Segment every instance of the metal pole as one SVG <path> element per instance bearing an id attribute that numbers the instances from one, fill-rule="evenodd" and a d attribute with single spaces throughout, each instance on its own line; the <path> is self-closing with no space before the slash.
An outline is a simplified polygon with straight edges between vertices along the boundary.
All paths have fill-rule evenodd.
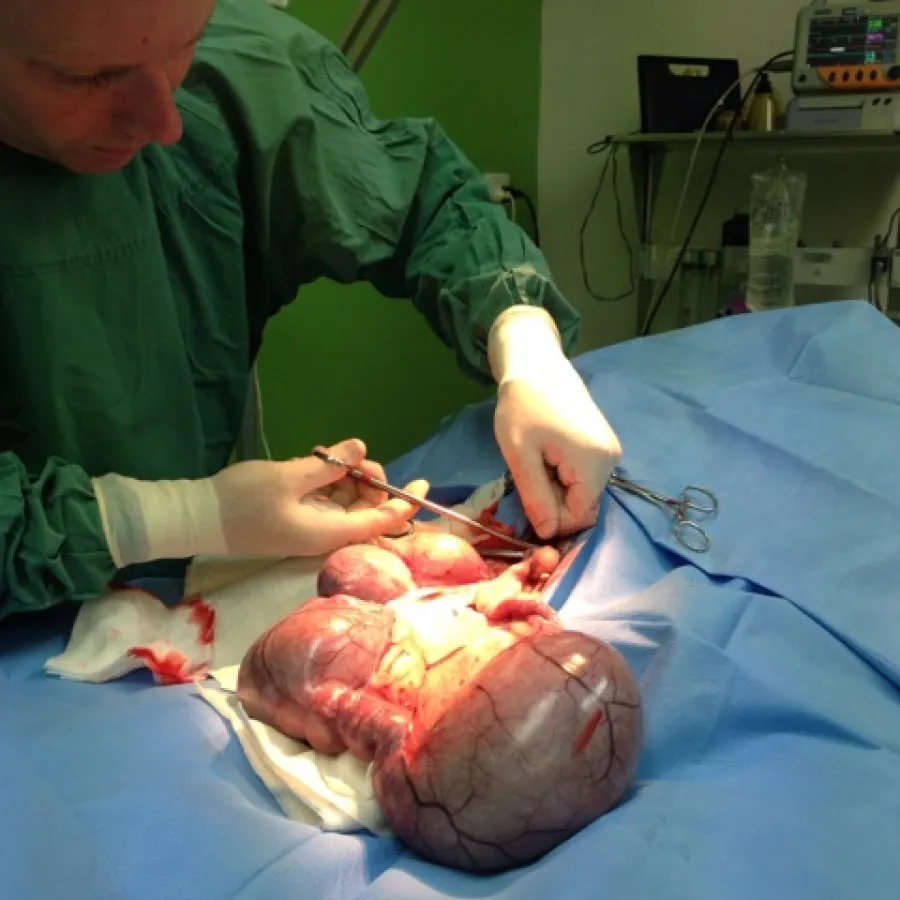
<path id="1" fill-rule="evenodd" d="M 400 4 L 400 0 L 362 0 L 341 44 L 341 49 L 347 58 L 353 70 L 358 72 L 380 39 Z M 371 29 L 367 39 L 363 38 L 366 28 L 370 24 Z M 358 49 L 353 49 L 361 40 L 365 40 Z"/>

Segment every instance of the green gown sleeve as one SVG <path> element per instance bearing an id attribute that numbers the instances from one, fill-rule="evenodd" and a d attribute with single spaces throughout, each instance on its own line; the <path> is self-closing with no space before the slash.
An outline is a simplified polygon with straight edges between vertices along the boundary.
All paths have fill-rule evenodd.
<path id="1" fill-rule="evenodd" d="M 510 221 L 503 207 L 491 201 L 483 176 L 433 120 L 406 118 L 379 120 L 370 109 L 363 87 L 337 48 L 291 16 L 268 6 L 264 0 L 222 0 L 200 48 L 186 87 L 210 101 L 236 137 L 243 162 L 246 189 L 254 194 L 245 208 L 252 241 L 258 241 L 268 264 L 270 312 L 294 300 L 299 286 L 323 277 L 342 283 L 367 281 L 388 298 L 410 298 L 440 339 L 455 350 L 461 369 L 478 380 L 490 381 L 485 347 L 488 330 L 499 312 L 514 304 L 541 305 L 555 318 L 567 352 L 575 345 L 581 318 L 552 282 L 546 261 L 522 229 Z"/>
<path id="2" fill-rule="evenodd" d="M 69 600 L 83 601 L 99 595 L 114 576 L 116 569 L 106 543 L 90 478 L 83 469 L 56 458 L 50 459 L 36 477 L 30 477 L 20 459 L 10 451 L 0 454 L 0 563 L 0 620 L 15 612 L 41 610 Z"/>

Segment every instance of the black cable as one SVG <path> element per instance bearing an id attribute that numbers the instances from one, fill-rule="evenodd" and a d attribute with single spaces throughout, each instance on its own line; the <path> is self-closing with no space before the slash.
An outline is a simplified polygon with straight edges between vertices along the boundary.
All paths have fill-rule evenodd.
<path id="1" fill-rule="evenodd" d="M 524 190 L 511 186 L 506 190 L 513 198 L 523 200 L 528 208 L 531 219 L 534 227 L 533 240 L 536 247 L 540 248 L 540 234 L 538 217 L 535 205 L 530 196 Z"/>
<path id="2" fill-rule="evenodd" d="M 882 253 L 888 249 L 888 244 L 890 240 L 891 234 L 895 227 L 898 226 L 898 243 L 900 243 L 900 206 L 893 213 L 889 221 L 884 237 L 880 241 L 876 240 L 876 253 Z"/>
<path id="3" fill-rule="evenodd" d="M 878 307 L 876 292 L 881 276 L 891 271 L 893 260 L 889 248 L 892 232 L 897 229 L 897 243 L 900 244 L 900 206 L 892 214 L 883 237 L 876 235 L 872 256 L 870 262 L 870 270 L 867 295 L 869 304 Z"/>
<path id="4" fill-rule="evenodd" d="M 741 99 L 740 112 L 732 118 L 722 140 L 702 198 L 690 227 L 670 273 L 662 289 L 650 306 L 639 336 L 644 337 L 648 335 L 665 298 L 671 288 L 707 204 L 717 177 L 727 147 L 733 138 L 735 129 L 748 98 L 752 95 L 762 77 L 775 62 L 793 56 L 794 50 L 789 50 L 775 55 L 759 68 L 746 92 Z"/>
<path id="5" fill-rule="evenodd" d="M 587 149 L 588 155 L 599 155 L 606 152 L 607 156 L 587 212 L 583 220 L 580 231 L 580 258 L 584 287 L 590 296 L 601 302 L 617 302 L 632 295 L 636 286 L 636 277 L 634 251 L 625 231 L 621 198 L 618 186 L 618 155 L 619 145 L 613 145 L 613 138 L 609 136 L 603 140 L 593 143 Z M 596 207 L 610 167 L 612 168 L 612 183 L 619 234 L 625 245 L 629 259 L 630 286 L 625 291 L 615 296 L 609 297 L 596 293 L 590 284 L 587 265 L 585 241 L 587 229 Z"/>

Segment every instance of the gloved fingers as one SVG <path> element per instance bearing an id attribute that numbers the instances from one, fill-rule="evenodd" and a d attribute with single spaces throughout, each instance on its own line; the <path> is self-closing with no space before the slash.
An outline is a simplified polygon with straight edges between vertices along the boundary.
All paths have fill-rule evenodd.
<path id="1" fill-rule="evenodd" d="M 350 466 L 358 466 L 365 460 L 367 452 L 366 444 L 362 440 L 354 438 L 350 438 L 337 443 L 325 449 L 328 454 L 340 460 Z M 338 468 L 326 463 L 322 463 L 332 468 Z M 315 457 L 310 457 L 320 462 L 323 462 Z"/>
<path id="2" fill-rule="evenodd" d="M 319 492 L 314 492 L 303 497 L 295 509 L 295 515 L 289 527 L 296 530 L 298 537 L 304 546 L 304 554 L 326 554 L 350 544 L 367 542 L 378 537 L 407 530 L 407 522 L 418 509 L 416 504 L 393 498 L 375 508 L 360 500 L 355 508 L 345 508 L 335 503 L 334 499 Z M 417 481 L 409 484 L 406 489 L 415 496 L 425 496 L 429 487 L 427 482 Z"/>
<path id="3" fill-rule="evenodd" d="M 388 499 L 388 495 L 382 490 L 358 481 L 354 481 L 354 485 L 358 499 L 373 507 L 382 506 Z M 381 465 L 373 460 L 362 460 L 358 467 L 362 471 L 369 476 L 383 481 L 387 480 L 385 471 Z"/>
<path id="4" fill-rule="evenodd" d="M 377 508 L 366 508 L 347 511 L 340 520 L 330 517 L 328 522 L 323 524 L 324 538 L 331 537 L 327 532 L 335 530 L 333 543 L 336 547 L 348 544 L 364 543 L 380 537 L 398 533 L 404 530 L 409 519 L 416 512 L 416 507 L 399 499 L 391 499 Z"/>
<path id="5" fill-rule="evenodd" d="M 349 508 L 360 502 L 369 507 L 378 507 L 387 501 L 388 496 L 383 490 L 376 488 L 350 476 L 345 476 L 328 490 L 330 498 L 335 502 L 345 507 Z M 364 460 L 355 467 L 372 477 L 385 481 L 386 477 L 383 467 L 378 463 L 372 460 Z"/>
<path id="6" fill-rule="evenodd" d="M 395 512 L 400 518 L 400 522 L 401 526 L 405 525 L 408 519 L 415 515 L 419 510 L 419 506 L 408 502 L 399 498 L 390 498 L 386 503 L 382 504 L 381 509 L 389 509 Z M 419 479 L 409 483 L 404 489 L 409 493 L 417 497 L 424 497 L 430 488 L 429 483 L 423 479 Z"/>
<path id="7" fill-rule="evenodd" d="M 586 490 L 582 483 L 566 489 L 561 511 L 559 535 L 564 536 L 573 534 L 591 527 L 596 523 L 602 495 Z"/>
<path id="8" fill-rule="evenodd" d="M 285 465 L 289 466 L 296 485 L 295 492 L 300 496 L 328 487 L 332 488 L 345 479 L 349 481 L 343 468 L 324 461 L 314 456 L 309 456 L 289 461 Z M 358 439 L 349 439 L 324 448 L 325 452 L 350 466 L 359 466 L 363 463 L 367 450 L 365 443 Z"/>
<path id="9" fill-rule="evenodd" d="M 596 522 L 603 493 L 619 458 L 615 452 L 594 447 L 586 447 L 570 453 L 557 464 L 556 471 L 560 482 L 565 488 L 565 497 L 561 517 L 560 534 L 570 534 L 593 526 Z M 552 458 L 552 453 L 547 456 Z"/>
<path id="10" fill-rule="evenodd" d="M 529 446 L 518 448 L 508 453 L 506 461 L 519 494 L 523 509 L 536 534 L 543 540 L 551 539 L 558 532 L 560 525 L 560 515 L 563 504 L 563 489 L 547 469 L 540 447 Z"/>
<path id="11" fill-rule="evenodd" d="M 347 506 L 348 511 L 354 511 L 379 507 L 387 507 L 398 510 L 407 518 L 416 513 L 419 507 L 398 498 L 389 498 L 385 494 L 385 500 L 378 504 L 372 504 L 365 498 L 361 496 Z M 405 491 L 417 497 L 425 497 L 430 489 L 429 483 L 423 479 L 415 480 L 404 486 Z"/>

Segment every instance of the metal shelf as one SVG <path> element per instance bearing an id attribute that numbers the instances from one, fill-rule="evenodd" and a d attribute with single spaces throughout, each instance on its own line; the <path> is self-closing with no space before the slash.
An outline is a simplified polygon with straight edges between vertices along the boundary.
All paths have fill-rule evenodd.
<path id="1" fill-rule="evenodd" d="M 734 145 L 779 146 L 818 145 L 843 149 L 848 144 L 855 148 L 868 147 L 896 147 L 900 142 L 900 135 L 892 131 L 864 132 L 789 132 L 785 131 L 767 132 L 735 131 L 730 139 Z M 682 132 L 678 133 L 631 133 L 612 136 L 611 143 L 615 145 L 636 146 L 694 145 L 700 132 Z M 703 145 L 719 145 L 727 133 L 720 131 L 708 131 L 703 138 Z"/>
<path id="2" fill-rule="evenodd" d="M 644 258 L 655 255 L 652 245 L 653 224 L 658 188 L 667 154 L 690 149 L 697 143 L 700 132 L 661 133 L 633 132 L 609 137 L 612 153 L 622 147 L 629 155 L 633 193 L 640 241 L 639 255 Z M 737 130 L 730 137 L 729 152 L 776 154 L 785 152 L 827 154 L 837 153 L 841 158 L 849 152 L 855 154 L 898 150 L 900 146 L 900 134 L 890 131 L 864 132 L 758 132 Z M 646 270 L 638 275 L 637 327 L 639 332 L 653 295 L 653 286 Z M 701 152 L 720 149 L 727 135 L 725 131 L 709 131 L 702 136 Z"/>
<path id="3" fill-rule="evenodd" d="M 748 268 L 748 251 L 746 247 L 728 247 L 693 245 L 686 253 L 672 285 L 670 307 L 679 328 L 697 324 L 725 313 L 721 292 L 727 283 L 746 279 Z M 866 284 L 870 277 L 870 263 L 872 251 L 870 247 L 815 247 L 799 246 L 795 252 L 795 266 L 794 283 L 799 287 L 851 288 Z M 680 250 L 680 246 L 656 243 L 642 246 L 639 261 L 638 273 L 641 284 L 654 293 L 668 277 Z M 900 264 L 895 264 L 891 281 L 892 287 L 896 287 L 900 278 Z M 900 263 L 900 251 L 895 251 L 894 258 Z"/>
<path id="4" fill-rule="evenodd" d="M 872 252 L 870 247 L 801 247 L 795 251 L 795 284 L 834 287 L 851 287 L 866 284 L 869 278 L 869 269 Z M 662 281 L 667 278 L 676 259 L 680 247 L 666 244 L 648 244 L 643 247 L 640 259 L 639 271 L 641 278 L 651 281 Z M 703 265 L 715 267 L 721 262 L 722 247 L 692 245 L 686 255 L 689 260 L 697 261 L 701 257 Z M 747 269 L 747 248 L 730 248 L 729 265 L 746 275 Z"/>

